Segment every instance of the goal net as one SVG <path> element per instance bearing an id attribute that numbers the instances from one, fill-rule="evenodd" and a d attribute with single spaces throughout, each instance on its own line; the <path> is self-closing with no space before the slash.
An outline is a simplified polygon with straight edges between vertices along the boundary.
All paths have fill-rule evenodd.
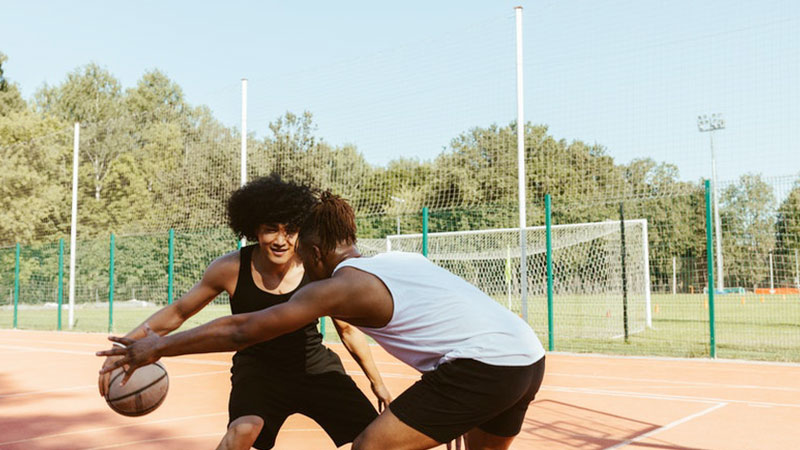
<path id="1" fill-rule="evenodd" d="M 625 241 L 623 246 L 620 222 L 584 223 L 552 226 L 553 289 L 554 293 L 553 306 L 558 338 L 604 339 L 624 337 L 626 308 L 629 334 L 640 332 L 651 324 L 650 307 L 649 269 L 646 220 L 625 220 Z M 468 281 L 511 310 L 519 314 L 522 309 L 522 289 L 520 285 L 520 232 L 519 228 L 433 233 L 428 234 L 428 257 L 434 262 Z M 547 330 L 547 303 L 546 230 L 544 226 L 526 227 L 527 295 L 531 321 L 537 331 Z M 419 234 L 387 236 L 387 250 L 421 252 L 423 236 Z M 627 302 L 623 295 L 623 288 L 627 291 Z M 626 277 L 623 282 L 623 263 Z"/>

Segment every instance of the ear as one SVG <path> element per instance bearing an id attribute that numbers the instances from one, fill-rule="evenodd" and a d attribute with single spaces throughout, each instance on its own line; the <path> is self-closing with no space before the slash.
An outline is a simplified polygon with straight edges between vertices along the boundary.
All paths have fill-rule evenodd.
<path id="1" fill-rule="evenodd" d="M 320 247 L 316 245 L 312 245 L 312 249 L 314 257 L 316 261 L 322 262 L 322 255 Z"/>

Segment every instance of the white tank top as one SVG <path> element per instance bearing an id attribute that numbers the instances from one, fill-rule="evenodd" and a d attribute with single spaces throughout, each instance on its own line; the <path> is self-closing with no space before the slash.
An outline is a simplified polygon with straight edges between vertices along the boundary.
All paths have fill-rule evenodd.
<path id="1" fill-rule="evenodd" d="M 351 258 L 342 262 L 334 269 L 334 273 L 344 267 L 353 267 L 378 277 L 386 286 L 391 294 L 394 305 L 393 315 L 387 325 L 380 328 L 358 327 L 391 354 L 400 360 L 422 372 L 432 371 L 445 362 L 456 359 L 473 359 L 487 364 L 501 366 L 528 366 L 542 358 L 544 350 L 533 330 L 521 319 L 466 281 L 415 253 L 390 252 L 368 257 Z"/>

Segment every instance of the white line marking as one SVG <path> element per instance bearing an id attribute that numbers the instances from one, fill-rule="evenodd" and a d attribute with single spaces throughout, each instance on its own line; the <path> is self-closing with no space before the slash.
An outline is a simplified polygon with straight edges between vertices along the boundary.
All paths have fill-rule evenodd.
<path id="1" fill-rule="evenodd" d="M 649 378 L 645 377 L 641 378 L 592 375 L 574 374 L 559 372 L 552 372 L 546 371 L 546 376 L 560 376 L 577 378 L 600 379 L 640 382 L 672 384 L 690 386 L 706 386 L 737 389 L 777 390 L 781 391 L 800 392 L 800 388 L 752 385 L 741 385 L 725 384 L 695 381 L 683 381 Z"/>
<path id="2" fill-rule="evenodd" d="M 720 403 L 697 413 L 687 416 L 663 426 L 636 436 L 632 438 L 605 449 L 603 450 L 610 450 L 620 448 L 649 437 L 677 426 L 688 422 L 694 419 L 710 413 L 727 405 L 726 403 Z"/>
<path id="3" fill-rule="evenodd" d="M 58 392 L 64 392 L 91 389 L 98 389 L 97 383 L 93 385 L 86 385 L 62 388 L 15 393 L 9 394 L 0 394 L 0 398 L 14 398 L 48 394 Z M 226 373 L 226 374 L 230 372 L 226 370 L 224 371 L 219 371 L 203 372 L 179 375 L 172 376 L 169 378 L 176 379 L 189 378 L 203 376 Z"/>
<path id="4" fill-rule="evenodd" d="M 165 423 L 211 417 L 229 414 L 226 412 L 218 412 L 216 413 L 212 413 L 156 420 L 145 422 L 138 422 L 134 424 L 130 424 L 104 427 L 82 430 L 40 436 L 12 441 L 0 442 L 0 445 L 7 445 L 19 443 L 72 435 L 88 433 L 94 433 L 120 429 Z"/>
<path id="5" fill-rule="evenodd" d="M 84 450 L 96 450 L 126 447 L 134 445 L 145 444 L 163 441 L 179 439 L 191 439 L 217 437 L 222 438 L 223 432 L 221 431 L 216 433 L 208 433 L 188 435 L 177 436 L 135 441 L 130 441 L 126 442 L 87 448 Z"/>
<path id="6" fill-rule="evenodd" d="M 681 401 L 716 404 L 719 403 L 729 403 L 742 404 L 752 406 L 772 406 L 777 407 L 800 408 L 800 404 L 764 402 L 745 400 L 715 398 L 672 395 L 622 391 L 600 390 L 588 388 L 582 388 L 551 386 L 543 386 L 540 390 L 581 394 L 604 395 L 648 399 L 652 399 L 672 401 Z"/>
<path id="7" fill-rule="evenodd" d="M 671 361 L 694 362 L 712 364 L 726 364 L 763 365 L 789 367 L 800 367 L 800 363 L 785 362 L 779 361 L 768 361 L 746 360 L 719 358 L 712 359 L 708 358 L 687 358 L 663 356 L 620 355 L 589 353 L 578 353 L 557 351 L 546 353 L 551 354 L 583 358 L 614 359 L 650 360 L 657 361 Z"/>
<path id="8" fill-rule="evenodd" d="M 221 438 L 223 432 L 218 433 L 210 433 L 176 436 L 152 439 L 135 441 L 113 444 L 97 447 L 86 448 L 85 450 L 98 450 L 124 447 L 132 445 L 151 443 L 155 442 L 179 439 L 187 439 L 211 437 L 217 436 Z M 280 429 L 280 433 L 287 432 L 322 432 L 322 429 Z"/>
<path id="9" fill-rule="evenodd" d="M 420 379 L 420 376 L 416 376 L 404 374 L 391 373 L 385 372 L 381 372 L 381 376 L 384 378 L 392 378 L 412 380 L 416 380 Z M 367 377 L 364 373 L 360 371 L 346 371 L 347 375 L 352 376 Z"/>

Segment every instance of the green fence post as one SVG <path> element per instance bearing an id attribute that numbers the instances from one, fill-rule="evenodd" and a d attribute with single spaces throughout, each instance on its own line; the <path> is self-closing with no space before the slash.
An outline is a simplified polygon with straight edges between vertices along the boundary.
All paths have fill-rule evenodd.
<path id="1" fill-rule="evenodd" d="M 422 235 L 422 252 L 423 256 L 427 257 L 428 253 L 428 219 L 429 221 L 428 208 L 423 206 L 423 212 Z"/>
<path id="2" fill-rule="evenodd" d="M 173 292 L 174 270 L 174 229 L 170 228 L 169 232 L 168 255 L 168 304 L 173 304 Z"/>
<path id="3" fill-rule="evenodd" d="M 64 249 L 64 240 L 63 238 L 59 240 L 58 271 L 58 283 L 57 290 L 58 288 L 57 305 L 58 310 L 57 319 L 57 329 L 60 331 L 62 328 L 62 315 L 63 293 L 63 271 L 64 267 L 63 263 Z"/>
<path id="4" fill-rule="evenodd" d="M 708 299 L 709 321 L 710 343 L 710 358 L 716 358 L 715 332 L 714 294 L 714 265 L 713 242 L 711 210 L 711 198 L 710 181 L 705 179 L 705 195 L 706 217 L 706 235 L 708 282 Z"/>
<path id="5" fill-rule="evenodd" d="M 546 247 L 547 293 L 548 325 L 548 347 L 549 351 L 554 351 L 554 322 L 553 299 L 553 275 L 552 252 L 552 235 L 551 231 L 552 226 L 551 215 L 551 198 L 549 194 L 545 194 L 546 232 Z"/>
<path id="6" fill-rule="evenodd" d="M 17 329 L 18 319 L 18 304 L 19 300 L 20 280 L 20 245 L 21 244 L 17 243 L 15 249 L 15 263 L 14 286 L 14 303 L 13 324 L 13 328 Z"/>
<path id="7" fill-rule="evenodd" d="M 626 258 L 627 251 L 626 248 L 625 227 L 624 220 L 624 202 L 620 202 L 619 208 L 621 241 L 621 267 L 623 303 L 623 319 L 624 337 L 626 344 L 629 338 L 628 317 L 628 294 L 627 281 Z"/>
<path id="8" fill-rule="evenodd" d="M 109 261 L 109 314 L 108 331 L 111 332 L 113 328 L 113 309 L 114 287 L 114 258 L 115 238 L 113 233 L 111 233 L 110 237 L 109 256 L 110 260 Z"/>

